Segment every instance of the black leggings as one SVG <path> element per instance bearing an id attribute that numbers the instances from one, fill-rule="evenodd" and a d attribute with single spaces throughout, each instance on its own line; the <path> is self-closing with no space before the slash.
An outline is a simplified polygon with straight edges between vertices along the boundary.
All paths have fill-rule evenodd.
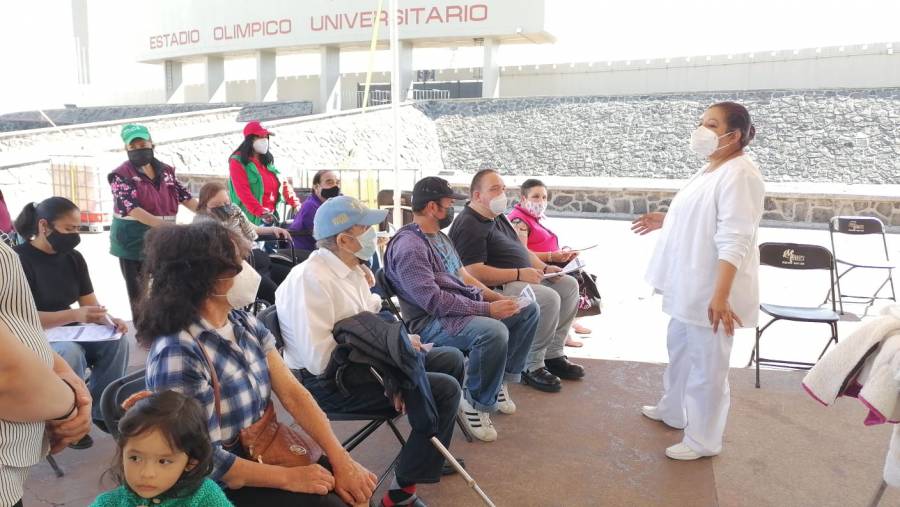
<path id="1" fill-rule="evenodd" d="M 244 487 L 236 490 L 224 489 L 225 494 L 235 507 L 280 506 L 289 507 L 346 507 L 347 505 L 338 495 L 333 492 L 323 496 L 315 494 L 294 493 L 288 491 L 270 488 Z"/>
<path id="2" fill-rule="evenodd" d="M 256 298 L 265 300 L 270 304 L 275 304 L 275 294 L 278 284 L 272 280 L 271 268 L 272 266 L 267 253 L 257 249 L 252 249 L 249 262 L 260 275 L 261 279 Z"/>

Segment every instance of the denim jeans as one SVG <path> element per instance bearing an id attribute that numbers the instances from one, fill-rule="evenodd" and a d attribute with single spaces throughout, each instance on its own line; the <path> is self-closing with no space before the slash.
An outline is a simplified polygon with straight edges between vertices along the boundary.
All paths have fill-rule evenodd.
<path id="1" fill-rule="evenodd" d="M 464 357 L 460 351 L 449 347 L 436 347 L 426 354 L 425 368 L 432 393 L 438 412 L 438 439 L 449 448 L 460 397 L 460 386 L 464 373 Z M 362 413 L 381 412 L 392 409 L 393 403 L 384 394 L 384 387 L 373 378 L 372 383 L 351 386 L 349 396 L 345 396 L 331 381 L 324 381 L 315 376 L 301 374 L 299 370 L 294 370 L 294 374 L 314 397 L 324 412 Z M 431 442 L 430 435 L 412 430 L 400 454 L 395 474 L 400 483 L 435 483 L 440 480 L 444 458 Z"/>
<path id="2" fill-rule="evenodd" d="M 539 322 L 540 310 L 536 304 L 532 303 L 515 315 L 501 321 L 488 317 L 476 316 L 456 335 L 448 334 L 437 319 L 433 319 L 419 334 L 423 342 L 433 343 L 437 346 L 448 346 L 457 348 L 468 354 L 469 361 L 464 391 L 465 399 L 477 410 L 491 413 L 497 411 L 497 397 L 502 382 L 513 383 L 519 382 Z"/>
<path id="3" fill-rule="evenodd" d="M 91 372 L 88 382 L 88 387 L 93 401 L 92 408 L 92 417 L 94 421 L 103 421 L 100 401 L 102 393 L 108 384 L 124 376 L 129 356 L 129 344 L 127 338 L 123 336 L 120 340 L 99 342 L 51 342 L 52 349 L 59 354 L 80 378 L 84 379 L 88 368 Z"/>

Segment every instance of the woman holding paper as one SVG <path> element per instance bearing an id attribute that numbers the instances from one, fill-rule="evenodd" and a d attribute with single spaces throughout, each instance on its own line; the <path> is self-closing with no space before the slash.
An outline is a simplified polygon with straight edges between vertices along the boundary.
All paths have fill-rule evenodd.
<path id="1" fill-rule="evenodd" d="M 548 190 L 542 181 L 537 179 L 528 179 L 522 184 L 519 201 L 507 215 L 526 247 L 545 263 L 563 266 L 578 256 L 578 252 L 560 248 L 557 235 L 540 222 L 545 218 L 544 213 L 548 205 Z M 576 319 L 572 325 L 572 329 L 576 334 L 588 335 L 593 331 L 583 325 Z M 572 347 L 583 347 L 583 342 L 573 337 L 570 332 L 564 345 Z"/>
<path id="2" fill-rule="evenodd" d="M 14 248 L 20 259 L 37 308 L 42 327 L 48 329 L 74 324 L 96 324 L 112 327 L 119 333 L 127 333 L 128 327 L 124 321 L 110 316 L 95 295 L 86 262 L 83 257 L 75 248 L 80 243 L 80 211 L 74 203 L 62 197 L 52 197 L 37 204 L 31 203 L 25 206 L 15 222 L 16 231 L 28 241 Z M 126 338 L 107 341 L 87 342 L 51 342 L 52 349 L 60 355 L 83 380 L 87 368 L 91 370 L 89 390 L 95 402 L 92 416 L 95 424 L 106 431 L 99 407 L 100 396 L 109 383 L 123 376 L 128 362 L 129 348 Z M 76 448 L 89 448 L 92 441 L 89 435 L 71 447 Z M 77 301 L 78 308 L 70 308 Z"/>
<path id="3" fill-rule="evenodd" d="M 647 271 L 646 279 L 663 297 L 663 311 L 670 316 L 667 340 L 669 363 L 664 375 L 665 393 L 655 406 L 643 406 L 642 413 L 647 417 L 684 430 L 683 441 L 666 449 L 666 456 L 679 460 L 692 460 L 720 453 L 730 402 L 730 392 L 727 378 L 734 330 L 740 327 L 755 327 L 759 315 L 757 233 L 763 210 L 764 184 L 758 167 L 743 151 L 756 134 L 749 114 L 743 106 L 731 101 L 712 105 L 703 115 L 690 140 L 690 149 L 708 161 L 674 197 L 667 213 L 648 213 L 635 220 L 632 229 L 642 235 L 661 228 L 661 234 Z"/>

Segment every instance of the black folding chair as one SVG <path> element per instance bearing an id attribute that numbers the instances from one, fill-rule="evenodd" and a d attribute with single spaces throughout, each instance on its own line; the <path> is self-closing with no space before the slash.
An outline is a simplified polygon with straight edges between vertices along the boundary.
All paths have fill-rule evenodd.
<path id="1" fill-rule="evenodd" d="M 760 339 L 764 331 L 775 322 L 781 320 L 800 322 L 828 324 L 831 330 L 831 336 L 817 360 L 821 358 L 831 344 L 838 342 L 838 331 L 837 324 L 840 319 L 832 300 L 832 308 L 785 306 L 762 303 L 759 309 L 773 318 L 761 328 L 757 326 L 755 344 L 747 367 L 755 361 L 756 365 L 756 388 L 760 387 L 760 364 L 795 369 L 810 369 L 815 363 L 768 359 L 760 356 Z M 759 245 L 760 265 L 784 269 L 799 270 L 828 270 L 832 287 L 835 281 L 833 256 L 826 248 L 814 245 L 787 243 L 764 243 Z"/>
<path id="2" fill-rule="evenodd" d="M 402 447 L 406 442 L 396 425 L 396 420 L 403 416 L 392 408 L 375 413 L 352 413 L 325 411 L 330 421 L 363 421 L 367 423 L 343 441 L 342 445 L 346 451 L 350 452 L 382 426 L 386 423 Z M 263 310 L 257 317 L 269 330 L 275 338 L 278 351 L 283 351 L 284 341 L 278 319 L 276 306 L 272 305 Z M 376 489 L 381 485 L 387 476 L 395 467 L 399 458 L 399 451 L 390 465 L 379 477 Z"/>
<path id="3" fill-rule="evenodd" d="M 146 370 L 142 368 L 114 381 L 107 385 L 101 396 L 100 403 L 101 412 L 104 422 L 109 433 L 114 438 L 118 438 L 119 433 L 118 428 L 119 421 L 125 412 L 121 405 L 129 396 L 146 389 L 146 384 L 145 380 Z"/>
<path id="4" fill-rule="evenodd" d="M 870 307 L 876 300 L 881 299 L 896 301 L 896 296 L 892 276 L 892 271 L 895 266 L 890 260 L 888 247 L 883 223 L 877 217 L 855 216 L 836 216 L 829 221 L 829 231 L 837 278 L 826 296 L 825 302 L 831 299 L 837 299 L 840 309 L 840 313 L 844 314 L 843 303 L 847 298 L 851 304 L 865 304 Z M 851 261 L 839 258 L 836 248 L 835 234 L 858 236 L 880 234 L 884 253 L 884 261 L 876 260 L 861 262 Z M 850 295 L 842 293 L 840 284 L 841 278 L 857 268 L 883 271 L 887 272 L 886 278 L 871 296 Z M 888 283 L 890 285 L 891 293 L 890 297 L 879 295 Z M 841 272 L 838 265 L 848 266 L 845 270 Z"/>

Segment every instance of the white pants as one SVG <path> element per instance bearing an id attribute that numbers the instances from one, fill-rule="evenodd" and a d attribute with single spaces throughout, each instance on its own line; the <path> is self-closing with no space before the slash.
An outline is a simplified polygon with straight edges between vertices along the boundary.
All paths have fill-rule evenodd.
<path id="1" fill-rule="evenodd" d="M 666 425 L 684 429 L 683 443 L 701 455 L 715 455 L 720 452 L 730 404 L 730 390 L 728 382 L 729 362 L 733 338 L 726 335 L 722 326 L 716 334 L 711 328 L 688 324 L 672 318 L 668 326 L 667 343 L 669 362 L 664 374 L 664 394 L 656 406 Z"/>

